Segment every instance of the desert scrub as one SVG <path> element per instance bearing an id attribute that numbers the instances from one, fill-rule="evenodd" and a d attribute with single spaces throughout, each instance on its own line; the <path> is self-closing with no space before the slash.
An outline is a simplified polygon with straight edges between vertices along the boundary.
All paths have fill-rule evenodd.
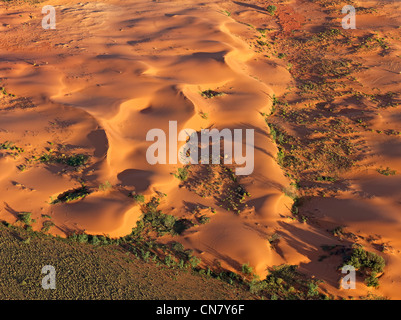
<path id="1" fill-rule="evenodd" d="M 195 256 L 191 256 L 193 257 L 190 257 L 189 262 L 192 268 L 196 268 L 201 262 L 201 259 Z"/>
<path id="2" fill-rule="evenodd" d="M 332 182 L 338 181 L 337 180 L 337 179 L 333 177 L 321 175 L 322 176 L 318 176 L 316 177 L 316 181 Z"/>
<path id="3" fill-rule="evenodd" d="M 177 173 L 172 174 L 175 176 L 173 177 L 175 177 L 182 181 L 186 181 L 188 177 L 188 167 L 181 167 L 183 168 L 178 168 Z"/>
<path id="4" fill-rule="evenodd" d="M 278 243 L 281 237 L 278 233 L 273 233 L 273 234 L 267 237 L 267 239 L 272 249 L 275 250 L 275 247 Z"/>
<path id="5" fill-rule="evenodd" d="M 283 126 L 271 121 L 269 118 L 265 120 L 270 129 L 270 135 L 272 139 L 278 146 L 277 162 L 282 167 L 292 171 L 296 175 L 301 172 L 305 174 L 313 171 L 318 172 L 334 172 L 336 173 L 350 169 L 358 159 L 357 152 L 358 144 L 353 142 L 351 138 L 334 135 L 329 133 L 317 138 L 310 138 L 307 136 L 301 139 L 286 132 Z"/>
<path id="6" fill-rule="evenodd" d="M 0 87 L 0 91 L 3 95 L 13 97 L 15 97 L 15 94 L 12 94 L 7 92 L 5 87 Z"/>
<path id="7" fill-rule="evenodd" d="M 54 152 L 48 152 L 50 153 L 45 153 L 40 156 L 38 160 L 43 163 L 58 163 L 67 165 L 73 167 L 80 167 L 86 165 L 89 159 L 89 156 L 83 154 L 67 155 L 62 153 Z"/>
<path id="8" fill-rule="evenodd" d="M 24 151 L 24 149 L 20 147 L 15 146 L 14 142 L 6 141 L 4 143 L 0 143 L 0 150 L 6 150 L 15 151 L 19 153 L 23 153 Z"/>
<path id="9" fill-rule="evenodd" d="M 145 201 L 145 197 L 142 195 L 135 193 L 137 192 L 131 192 L 129 196 L 133 198 L 137 203 L 144 203 Z"/>
<path id="10" fill-rule="evenodd" d="M 203 111 L 199 112 L 199 114 L 201 117 L 202 118 L 206 120 L 208 119 L 208 113 L 202 112 Z"/>
<path id="11" fill-rule="evenodd" d="M 344 235 L 344 227 L 342 226 L 339 226 L 335 227 L 332 231 L 331 229 L 331 233 L 335 236 L 336 236 L 340 237 Z"/>
<path id="12" fill-rule="evenodd" d="M 285 265 L 275 266 L 268 269 L 269 273 L 265 280 L 259 281 L 256 278 L 249 282 L 249 288 L 251 292 L 272 300 L 307 300 L 328 299 L 327 296 L 319 293 L 319 286 L 320 281 L 306 278 L 304 274 L 298 273 L 296 265 Z"/>
<path id="13" fill-rule="evenodd" d="M 239 177 L 235 175 L 233 168 L 220 164 L 200 164 L 202 165 L 190 166 L 188 168 L 188 176 L 183 185 L 189 190 L 194 192 L 198 195 L 203 198 L 213 197 L 217 202 L 220 207 L 238 214 L 247 207 L 246 199 L 251 196 L 249 192 L 247 192 L 244 186 L 239 183 Z"/>
<path id="14" fill-rule="evenodd" d="M 18 165 L 17 168 L 19 170 L 22 172 L 26 170 L 26 168 L 27 168 L 25 164 L 20 164 L 22 165 Z"/>
<path id="15" fill-rule="evenodd" d="M 99 186 L 99 190 L 102 191 L 106 191 L 112 188 L 112 186 L 110 182 L 108 181 L 107 180 L 104 184 L 100 184 Z"/>
<path id="16" fill-rule="evenodd" d="M 18 220 L 22 222 L 27 226 L 30 226 L 32 222 L 31 216 L 31 212 L 23 212 L 19 214 L 18 215 Z"/>
<path id="17" fill-rule="evenodd" d="M 266 9 L 269 14 L 273 16 L 275 13 L 277 9 L 277 7 L 273 5 L 268 5 Z"/>
<path id="18" fill-rule="evenodd" d="M 105 245 L 103 246 L 112 245 L 120 245 L 121 239 L 122 238 L 112 239 L 108 236 L 100 235 L 89 235 L 83 232 L 78 233 L 74 232 L 72 234 L 68 236 L 68 240 L 75 242 L 84 243 L 88 243 L 94 245 Z"/>
<path id="19" fill-rule="evenodd" d="M 396 171 L 394 170 L 392 170 L 388 167 L 385 169 L 380 168 L 376 169 L 378 173 L 379 173 L 386 176 L 395 175 L 396 173 Z"/>
<path id="20" fill-rule="evenodd" d="M 224 95 L 224 93 L 216 91 L 209 89 L 207 90 L 205 90 L 200 93 L 202 97 L 207 98 L 211 98 Z"/>
<path id="21" fill-rule="evenodd" d="M 377 278 L 377 274 L 382 273 L 385 266 L 385 260 L 380 256 L 372 252 L 369 252 L 363 249 L 363 247 L 359 245 L 354 245 L 350 255 L 343 260 L 345 260 L 343 265 L 351 265 L 362 274 L 365 278 L 365 282 L 367 286 L 379 287 L 379 283 Z"/>
<path id="22" fill-rule="evenodd" d="M 90 194 L 89 190 L 86 186 L 82 186 L 82 187 L 75 189 L 69 190 L 61 194 L 53 201 L 52 200 L 52 204 L 56 204 L 61 202 L 63 203 L 67 203 L 85 198 L 86 196 Z"/>
<path id="23" fill-rule="evenodd" d="M 226 10 L 221 11 L 226 15 L 229 16 L 231 16 L 231 12 L 230 12 Z"/>
<path id="24" fill-rule="evenodd" d="M 247 264 L 243 264 L 241 267 L 241 272 L 246 275 L 249 275 L 253 273 L 253 268 L 248 264 L 250 263 L 245 263 Z"/>
<path id="25" fill-rule="evenodd" d="M 198 222 L 201 224 L 205 224 L 209 222 L 210 221 L 210 217 L 209 217 L 205 215 L 199 215 L 201 216 L 197 217 Z"/>
<path id="26" fill-rule="evenodd" d="M 138 225 L 137 223 L 137 228 L 141 231 L 146 228 L 154 231 L 161 236 L 169 233 L 173 235 L 180 234 L 185 230 L 193 225 L 192 223 L 185 219 L 178 219 L 171 215 L 163 214 L 161 210 L 157 209 L 160 203 L 160 198 L 156 197 L 152 197 L 150 201 L 144 205 L 142 209 L 143 213 L 142 219 Z"/>

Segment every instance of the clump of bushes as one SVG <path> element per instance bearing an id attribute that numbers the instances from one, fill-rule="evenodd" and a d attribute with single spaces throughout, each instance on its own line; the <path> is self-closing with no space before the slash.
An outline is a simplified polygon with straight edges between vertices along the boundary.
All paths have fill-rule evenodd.
<path id="1" fill-rule="evenodd" d="M 19 214 L 18 215 L 18 220 L 22 221 L 25 225 L 30 226 L 32 222 L 31 216 L 31 212 L 23 212 Z"/>
<path id="2" fill-rule="evenodd" d="M 175 176 L 173 177 L 175 177 L 182 181 L 186 181 L 188 177 L 189 172 L 188 171 L 187 167 L 182 167 L 184 168 L 178 168 L 177 173 L 172 174 Z"/>
<path id="3" fill-rule="evenodd" d="M 377 173 L 378 172 L 383 175 L 388 176 L 397 174 L 396 173 L 396 171 L 395 170 L 391 170 L 388 166 L 386 169 L 382 169 L 382 168 L 377 169 Z"/>
<path id="4" fill-rule="evenodd" d="M 319 281 L 307 278 L 302 274 L 297 271 L 297 265 L 288 265 L 284 264 L 279 266 L 275 266 L 268 269 L 269 273 L 265 280 L 259 281 L 255 276 L 249 283 L 249 290 L 253 293 L 265 296 L 272 300 L 301 300 L 310 299 L 314 300 L 319 299 L 327 299 L 328 297 L 319 293 Z"/>
<path id="5" fill-rule="evenodd" d="M 48 152 L 50 153 L 45 153 L 40 156 L 38 160 L 43 163 L 58 163 L 67 165 L 73 167 L 81 167 L 87 164 L 89 159 L 89 156 L 82 154 L 77 154 L 68 156 L 68 155 L 58 153 Z"/>
<path id="6" fill-rule="evenodd" d="M 15 144 L 9 141 L 7 141 L 3 143 L 0 143 L 0 150 L 6 150 L 15 151 L 19 153 L 23 153 L 24 151 L 24 149 L 20 147 L 15 146 Z"/>
<path id="7" fill-rule="evenodd" d="M 209 217 L 205 215 L 199 215 L 201 216 L 197 217 L 198 222 L 201 224 L 205 224 L 209 222 L 210 221 L 210 217 Z"/>
<path id="8" fill-rule="evenodd" d="M 164 214 L 157 208 L 160 202 L 160 198 L 156 197 L 152 197 L 152 199 L 144 206 L 143 211 L 142 223 L 140 225 L 142 229 L 147 226 L 156 231 L 159 235 L 163 235 L 169 233 L 174 235 L 176 234 L 180 234 L 191 226 L 193 225 L 189 220 L 183 219 L 178 219 L 172 215 Z"/>
<path id="9" fill-rule="evenodd" d="M 372 252 L 365 251 L 360 245 L 354 245 L 351 254 L 345 260 L 344 265 L 351 265 L 357 270 L 365 276 L 365 282 L 367 286 L 371 286 L 375 287 L 375 288 L 379 286 L 377 275 L 382 272 L 385 266 L 385 260 L 380 256 Z"/>
<path id="10" fill-rule="evenodd" d="M 252 274 L 253 272 L 253 268 L 248 264 L 250 263 L 245 263 L 247 264 L 243 264 L 241 268 L 241 272 L 246 275 Z"/>
<path id="11" fill-rule="evenodd" d="M 206 98 L 212 98 L 217 96 L 221 96 L 225 94 L 224 93 L 216 91 L 209 89 L 207 90 L 205 90 L 201 92 L 201 95 Z"/>
<path id="12" fill-rule="evenodd" d="M 119 245 L 121 240 L 119 239 L 112 239 L 107 236 L 101 235 L 89 235 L 83 232 L 79 233 L 74 233 L 68 237 L 68 239 L 76 242 L 83 243 L 88 243 L 94 245 Z"/>
<path id="13" fill-rule="evenodd" d="M 136 202 L 140 203 L 144 203 L 145 199 L 145 197 L 143 195 L 137 194 L 135 192 L 131 192 L 129 196 L 133 198 Z"/>
<path id="14" fill-rule="evenodd" d="M 55 204 L 60 202 L 67 203 L 85 198 L 90 193 L 89 189 L 85 186 L 76 189 L 70 190 L 69 190 L 59 195 L 56 200 L 53 201 L 52 204 Z"/>
<path id="15" fill-rule="evenodd" d="M 189 260 L 189 262 L 192 268 L 196 268 L 201 262 L 201 259 L 195 256 L 192 256 Z"/>

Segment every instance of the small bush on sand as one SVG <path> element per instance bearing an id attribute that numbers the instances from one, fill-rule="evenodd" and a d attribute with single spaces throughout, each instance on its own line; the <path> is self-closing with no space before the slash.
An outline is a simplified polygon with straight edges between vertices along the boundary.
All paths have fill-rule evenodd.
<path id="1" fill-rule="evenodd" d="M 18 220 L 23 222 L 24 224 L 28 226 L 31 225 L 32 221 L 31 217 L 31 213 L 29 212 L 23 212 L 18 215 Z"/>
<path id="2" fill-rule="evenodd" d="M 267 10 L 268 13 L 273 16 L 275 13 L 277 9 L 277 7 L 273 5 L 269 5 L 266 10 Z"/>

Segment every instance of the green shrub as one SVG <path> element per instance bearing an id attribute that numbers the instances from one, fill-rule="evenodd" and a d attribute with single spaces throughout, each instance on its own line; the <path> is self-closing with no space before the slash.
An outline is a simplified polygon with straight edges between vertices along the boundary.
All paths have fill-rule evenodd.
<path id="1" fill-rule="evenodd" d="M 345 262 L 345 265 L 351 265 L 355 267 L 355 269 L 368 269 L 374 272 L 378 273 L 382 272 L 385 266 L 385 260 L 380 256 L 372 252 L 368 252 L 361 247 L 357 246 L 353 248 L 352 253 L 348 261 Z"/>
<path id="2" fill-rule="evenodd" d="M 174 226 L 177 220 L 174 216 L 170 215 L 163 214 L 160 210 L 155 210 L 157 211 L 149 211 L 144 214 L 143 219 L 145 222 L 149 223 L 154 230 L 163 235 L 163 234 L 168 233 L 174 233 Z"/>
<path id="3" fill-rule="evenodd" d="M 166 257 L 165 255 L 164 263 L 169 267 L 173 264 L 173 260 L 171 256 L 172 255 L 167 255 Z"/>
<path id="4" fill-rule="evenodd" d="M 200 224 L 205 224 L 209 222 L 210 221 L 210 217 L 207 217 L 206 215 L 202 215 L 197 218 Z"/>
<path id="5" fill-rule="evenodd" d="M 224 93 L 215 91 L 210 89 L 206 90 L 205 90 L 201 92 L 201 95 L 206 98 L 212 98 L 217 96 L 221 96 L 225 94 Z"/>
<path id="6" fill-rule="evenodd" d="M 59 195 L 56 200 L 55 200 L 51 203 L 54 204 L 61 202 L 67 203 L 73 201 L 85 198 L 90 192 L 85 185 L 83 187 L 67 191 Z"/>
<path id="7" fill-rule="evenodd" d="M 82 234 L 78 234 L 77 237 L 77 241 L 80 243 L 84 243 L 88 242 L 88 235 L 83 233 Z"/>
<path id="8" fill-rule="evenodd" d="M 100 184 L 99 186 L 99 190 L 104 191 L 108 190 L 112 188 L 112 186 L 109 181 L 107 181 L 103 184 Z"/>
<path id="9" fill-rule="evenodd" d="M 143 195 L 137 194 L 134 192 L 133 191 L 130 195 L 136 202 L 140 203 L 144 203 L 145 199 L 145 197 Z"/>
<path id="10" fill-rule="evenodd" d="M 43 163 L 59 163 L 74 167 L 79 167 L 83 166 L 88 163 L 89 157 L 89 156 L 81 154 L 79 154 L 68 156 L 64 154 L 49 152 L 50 153 L 45 153 L 40 156 L 38 160 Z"/>
<path id="11" fill-rule="evenodd" d="M 188 171 L 187 167 L 182 167 L 184 168 L 178 168 L 177 173 L 174 173 L 174 176 L 180 180 L 182 181 L 186 181 L 188 177 L 189 172 Z"/>
<path id="12" fill-rule="evenodd" d="M 264 290 L 268 287 L 268 283 L 264 281 L 260 281 L 252 280 L 249 285 L 249 289 L 252 294 L 257 294 Z"/>
<path id="13" fill-rule="evenodd" d="M 319 295 L 318 286 L 319 285 L 315 282 L 310 282 L 307 284 L 308 290 L 307 295 L 311 297 Z"/>
<path id="14" fill-rule="evenodd" d="M 90 237 L 90 241 L 89 242 L 93 245 L 98 245 L 102 242 L 101 241 L 96 235 L 94 235 Z"/>
<path id="15" fill-rule="evenodd" d="M 81 154 L 77 154 L 69 157 L 65 160 L 65 163 L 70 166 L 77 167 L 85 165 L 88 161 L 89 157 L 85 155 Z"/>
<path id="16" fill-rule="evenodd" d="M 3 143 L 0 143 L 0 150 L 4 150 L 17 151 L 19 153 L 25 152 L 24 151 L 24 149 L 19 147 L 15 146 L 15 144 L 9 141 L 7 141 Z"/>
<path id="17" fill-rule="evenodd" d="M 266 10 L 267 10 L 268 13 L 273 16 L 275 13 L 277 9 L 277 7 L 273 5 L 269 5 Z"/>
<path id="18" fill-rule="evenodd" d="M 365 282 L 367 286 L 378 287 L 379 283 L 377 278 L 377 274 L 383 272 L 385 265 L 385 260 L 380 256 L 372 252 L 365 251 L 361 246 L 354 246 L 351 255 L 345 260 L 344 265 L 351 265 L 357 270 L 361 272 L 365 277 Z"/>
<path id="19" fill-rule="evenodd" d="M 377 173 L 378 172 L 383 175 L 388 176 L 397 174 L 396 173 L 396 171 L 395 170 L 391 170 L 388 166 L 386 169 L 377 169 Z"/>
<path id="20" fill-rule="evenodd" d="M 180 252 L 184 251 L 184 247 L 181 243 L 177 242 L 173 242 L 172 247 L 173 250 L 179 252 Z"/>
<path id="21" fill-rule="evenodd" d="M 365 279 L 365 284 L 369 287 L 373 287 L 375 288 L 379 287 L 379 281 L 377 277 L 377 273 L 373 272 Z"/>
<path id="22" fill-rule="evenodd" d="M 192 268 L 196 268 L 201 262 L 201 259 L 197 257 L 193 256 L 189 259 L 189 262 Z"/>
<path id="23" fill-rule="evenodd" d="M 145 251 L 147 252 L 144 252 L 142 256 L 143 260 L 147 262 L 148 261 L 150 256 L 150 252 L 149 251 Z"/>
<path id="24" fill-rule="evenodd" d="M 29 212 L 23 212 L 18 215 L 18 220 L 22 221 L 24 224 L 28 226 L 31 225 L 32 221 L 31 217 L 31 213 Z"/>
<path id="25" fill-rule="evenodd" d="M 242 273 L 245 274 L 252 274 L 253 270 L 253 268 L 248 264 L 250 263 L 245 263 L 247 264 L 243 264 L 241 268 Z"/>

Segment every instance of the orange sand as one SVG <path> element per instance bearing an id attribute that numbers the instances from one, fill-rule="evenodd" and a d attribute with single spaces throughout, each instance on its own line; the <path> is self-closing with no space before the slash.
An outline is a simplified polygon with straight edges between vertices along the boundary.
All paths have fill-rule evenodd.
<path id="1" fill-rule="evenodd" d="M 51 216 L 56 226 L 51 232 L 62 236 L 75 230 L 118 237 L 130 233 L 141 213 L 138 206 L 126 195 L 132 190 L 145 195 L 147 200 L 157 191 L 168 194 L 160 208 L 166 213 L 181 217 L 188 215 L 187 204 L 200 204 L 216 208 L 217 212 L 208 224 L 191 228 L 176 240 L 193 249 L 207 264 L 219 260 L 225 268 L 238 270 L 242 264 L 249 263 L 262 278 L 267 274 L 266 267 L 284 263 L 301 265 L 301 271 L 324 280 L 327 291 L 346 296 L 366 293 L 367 289 L 361 283 L 353 293 L 337 290 L 339 275 L 335 268 L 341 262 L 335 257 L 317 263 L 321 245 L 341 243 L 329 236 L 324 227 L 302 223 L 287 218 L 293 201 L 282 192 L 292 188 L 276 160 L 277 148 L 268 136 L 268 129 L 260 112 L 270 113 L 272 94 L 280 95 L 291 82 L 291 77 L 285 66 L 262 59 L 251 49 L 246 41 L 252 30 L 222 12 L 226 1 L 121 1 L 81 2 L 70 0 L 54 0 L 35 7 L 0 8 L 1 33 L 0 46 L 0 76 L 8 91 L 19 97 L 29 97 L 36 108 L 0 110 L 0 142 L 12 141 L 26 151 L 17 159 L 9 156 L 0 158 L 0 190 L 1 196 L 0 219 L 14 222 L 19 212 L 29 211 L 37 221 L 33 229 L 40 229 L 43 214 Z M 151 142 L 144 140 L 149 129 L 158 128 L 168 131 L 168 120 L 178 121 L 178 129 L 191 128 L 198 130 L 212 125 L 217 128 L 255 128 L 255 172 L 241 181 L 251 196 L 248 209 L 238 216 L 217 207 L 212 199 L 202 198 L 184 188 L 179 188 L 179 180 L 172 175 L 181 165 L 149 165 L 144 157 Z M 307 207 L 322 223 L 341 225 L 364 234 L 379 234 L 383 242 L 390 242 L 393 250 L 385 255 L 388 266 L 380 281 L 382 286 L 373 293 L 401 299 L 400 251 L 401 247 L 400 177 L 382 177 L 375 173 L 360 172 L 350 176 L 354 189 L 374 196 L 370 200 L 350 194 L 337 199 L 323 199 L 310 202 Z M 42 154 L 49 147 L 49 143 L 66 145 L 71 152 L 91 155 L 90 167 L 79 174 L 73 171 L 59 172 L 55 165 L 33 163 L 22 172 L 16 168 L 26 156 Z M 83 200 L 74 203 L 50 205 L 50 199 L 67 190 L 81 186 L 76 176 L 82 176 L 92 188 L 108 181 L 114 186 L 111 190 L 93 192 Z M 370 152 L 385 158 L 389 166 L 401 173 L 401 144 L 399 138 L 385 145 L 376 140 Z M 54 5 L 57 12 L 57 30 L 41 30 L 41 5 Z M 219 90 L 227 94 L 211 99 L 204 99 L 198 92 L 207 89 Z M 260 18 L 251 7 L 241 6 L 236 13 L 240 18 L 255 14 L 255 19 Z M 267 239 L 276 231 L 281 237 L 278 247 L 273 251 Z M 383 113 L 381 121 L 399 123 L 400 116 Z M 208 120 L 200 117 L 199 112 L 208 113 Z"/>

